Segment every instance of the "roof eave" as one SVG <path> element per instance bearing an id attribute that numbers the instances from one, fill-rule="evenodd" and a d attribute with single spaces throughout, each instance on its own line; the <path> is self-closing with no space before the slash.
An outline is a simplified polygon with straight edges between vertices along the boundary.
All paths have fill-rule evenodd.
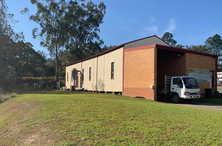
<path id="1" fill-rule="evenodd" d="M 179 48 L 166 46 L 157 44 L 156 45 L 157 48 L 171 51 L 175 51 L 183 53 L 190 53 L 200 55 L 208 56 L 218 58 L 218 55 L 217 55 L 206 53 L 196 51 L 190 50 Z"/>
<path id="2" fill-rule="evenodd" d="M 93 58 L 98 57 L 100 56 L 108 53 L 118 49 L 125 46 L 124 45 L 123 43 L 122 45 L 120 45 L 105 51 L 95 55 L 89 57 L 75 62 L 68 65 L 66 67 L 79 63 L 83 61 L 85 61 Z"/>

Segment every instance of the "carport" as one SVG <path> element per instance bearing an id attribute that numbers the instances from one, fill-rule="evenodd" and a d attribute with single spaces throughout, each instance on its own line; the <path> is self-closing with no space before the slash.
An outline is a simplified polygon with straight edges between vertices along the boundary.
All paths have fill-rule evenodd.
<path id="1" fill-rule="evenodd" d="M 184 53 L 174 51 L 170 51 L 161 49 L 158 49 L 157 52 L 157 88 L 164 88 L 164 75 L 171 76 L 186 76 L 186 58 L 184 54 Z"/>
<path id="2" fill-rule="evenodd" d="M 164 88 L 164 77 L 165 75 L 170 76 L 186 76 L 186 56 L 181 52 L 172 51 L 163 49 L 157 49 L 157 90 Z M 163 95 L 157 94 L 157 100 L 163 100 Z"/>
<path id="3" fill-rule="evenodd" d="M 207 71 L 211 73 L 211 77 L 210 81 L 198 80 L 198 84 L 200 85 L 201 92 L 200 92 L 203 98 L 205 95 L 205 88 L 214 88 L 215 92 L 217 90 L 216 81 L 216 75 L 215 75 L 217 71 L 217 56 L 215 55 L 198 52 L 185 49 L 170 47 L 160 45 L 156 45 L 157 51 L 157 56 L 156 60 L 157 64 L 156 75 L 156 89 L 155 93 L 159 89 L 164 88 L 164 77 L 165 75 L 170 76 L 190 76 L 191 74 L 190 69 Z M 162 100 L 162 97 L 156 93 L 157 96 L 157 100 Z M 203 78 L 205 77 L 203 73 Z"/>

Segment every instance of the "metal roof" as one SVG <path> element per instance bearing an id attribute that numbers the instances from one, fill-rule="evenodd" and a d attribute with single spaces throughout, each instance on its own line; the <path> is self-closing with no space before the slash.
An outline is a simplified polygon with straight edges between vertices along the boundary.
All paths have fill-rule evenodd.
<path id="1" fill-rule="evenodd" d="M 159 36 L 154 35 L 152 36 L 151 36 L 139 39 L 125 43 L 110 49 L 95 55 L 89 57 L 75 62 L 68 65 L 66 66 L 72 66 L 70 65 L 76 64 L 80 62 L 88 60 L 93 58 L 98 57 L 105 54 L 109 53 L 118 49 L 125 46 L 126 45 L 130 43 L 131 43 L 142 40 L 153 37 L 156 37 L 164 42 L 170 46 L 168 46 L 157 44 L 153 44 L 152 46 L 156 47 L 158 49 L 162 49 L 172 51 L 185 53 L 189 53 L 201 55 L 213 57 L 217 58 L 218 57 L 217 55 L 205 53 L 196 51 L 190 50 L 179 48 L 173 47 L 158 37 Z"/>

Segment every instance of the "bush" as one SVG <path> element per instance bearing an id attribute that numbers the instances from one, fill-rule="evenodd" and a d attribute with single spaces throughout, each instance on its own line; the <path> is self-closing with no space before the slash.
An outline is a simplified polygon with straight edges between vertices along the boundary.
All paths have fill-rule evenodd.
<path id="1" fill-rule="evenodd" d="M 0 95 L 0 103 L 2 103 L 9 99 L 9 97 L 5 95 Z"/>
<path id="2" fill-rule="evenodd" d="M 11 98 L 17 97 L 17 93 L 13 92 L 15 93 L 8 94 L 2 95 L 4 94 L 0 94 L 0 103 L 4 103 L 6 101 Z"/>
<path id="3" fill-rule="evenodd" d="M 17 93 L 16 92 L 12 92 L 11 94 L 11 98 L 17 97 Z"/>

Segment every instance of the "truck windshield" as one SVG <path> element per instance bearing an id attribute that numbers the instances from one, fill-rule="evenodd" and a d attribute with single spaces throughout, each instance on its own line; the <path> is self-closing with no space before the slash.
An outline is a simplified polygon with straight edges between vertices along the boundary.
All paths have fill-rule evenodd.
<path id="1" fill-rule="evenodd" d="M 193 89 L 196 88 L 194 89 L 199 88 L 199 86 L 195 78 L 182 78 L 184 82 L 186 88 L 191 89 Z"/>

